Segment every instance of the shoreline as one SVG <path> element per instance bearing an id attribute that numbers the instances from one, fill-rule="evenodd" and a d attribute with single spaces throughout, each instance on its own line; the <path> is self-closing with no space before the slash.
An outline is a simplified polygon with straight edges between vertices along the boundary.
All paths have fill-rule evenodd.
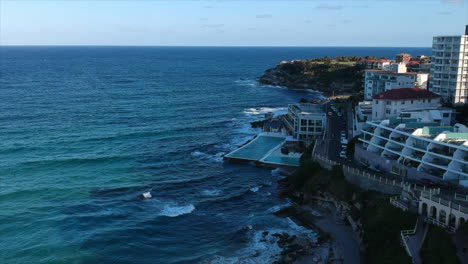
<path id="1" fill-rule="evenodd" d="M 319 247 L 328 247 L 328 255 L 326 259 L 320 259 L 314 254 L 301 254 L 292 262 L 283 262 L 286 263 L 303 264 L 308 263 L 357 264 L 361 263 L 361 253 L 359 241 L 351 227 L 342 217 L 338 208 L 330 201 L 324 201 L 316 200 L 312 198 L 301 204 L 293 201 L 291 206 L 274 213 L 276 215 L 282 217 L 288 217 L 295 223 L 301 226 L 317 233 L 319 238 L 317 243 Z M 284 183 L 284 180 L 279 180 L 278 192 L 281 196 L 286 197 L 287 187 Z"/>

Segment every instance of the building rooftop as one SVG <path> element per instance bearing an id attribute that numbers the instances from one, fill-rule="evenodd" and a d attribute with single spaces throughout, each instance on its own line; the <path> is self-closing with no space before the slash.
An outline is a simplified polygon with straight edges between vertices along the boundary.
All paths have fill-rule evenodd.
<path id="1" fill-rule="evenodd" d="M 365 72 L 376 72 L 384 74 L 402 75 L 413 75 L 424 74 L 428 74 L 426 73 L 409 72 L 402 72 L 398 73 L 398 72 L 389 71 L 373 69 L 367 69 L 369 70 L 365 70 Z"/>
<path id="2" fill-rule="evenodd" d="M 294 108 L 296 113 L 302 115 L 325 115 L 325 113 L 323 110 L 321 105 L 319 104 L 306 103 L 302 103 L 298 104 L 294 104 L 289 106 Z"/>
<path id="3" fill-rule="evenodd" d="M 373 96 L 373 99 L 382 100 L 397 100 L 420 99 L 426 99 L 439 98 L 440 96 L 428 90 L 415 87 L 411 88 L 398 88 L 390 90 Z"/>

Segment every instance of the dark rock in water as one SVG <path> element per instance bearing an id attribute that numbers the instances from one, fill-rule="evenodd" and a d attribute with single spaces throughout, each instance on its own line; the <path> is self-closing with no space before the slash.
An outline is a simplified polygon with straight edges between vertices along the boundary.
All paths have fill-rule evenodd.
<path id="1" fill-rule="evenodd" d="M 273 214 L 278 216 L 287 217 L 295 214 L 296 212 L 295 208 L 292 206 L 288 206 L 290 207 L 283 208 L 273 213 Z"/>
<path id="2" fill-rule="evenodd" d="M 264 124 L 265 124 L 265 120 L 259 120 L 261 121 L 257 121 L 251 122 L 251 127 L 254 128 L 263 128 Z"/>
<path id="3" fill-rule="evenodd" d="M 265 231 L 262 233 L 263 237 L 265 237 L 270 233 L 267 231 Z"/>

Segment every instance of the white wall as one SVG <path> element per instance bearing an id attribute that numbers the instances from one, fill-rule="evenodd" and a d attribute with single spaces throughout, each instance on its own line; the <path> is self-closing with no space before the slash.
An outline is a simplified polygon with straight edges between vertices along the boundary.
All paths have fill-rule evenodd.
<path id="1" fill-rule="evenodd" d="M 398 117 L 401 111 L 412 109 L 421 108 L 433 108 L 437 107 L 439 103 L 439 99 L 425 99 L 403 100 L 373 100 L 372 115 L 372 120 L 380 120 L 387 119 L 391 117 Z"/>

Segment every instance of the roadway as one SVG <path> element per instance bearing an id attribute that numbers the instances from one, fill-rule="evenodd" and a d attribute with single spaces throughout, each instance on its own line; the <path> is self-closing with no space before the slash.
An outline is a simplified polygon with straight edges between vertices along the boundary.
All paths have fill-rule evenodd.
<path id="1" fill-rule="evenodd" d="M 323 107 L 327 115 L 327 121 L 326 126 L 325 132 L 322 140 L 321 140 L 316 148 L 316 153 L 324 156 L 332 160 L 337 161 L 341 161 L 339 155 L 341 148 L 340 135 L 341 131 L 346 131 L 346 114 L 339 117 L 331 108 L 331 103 L 327 102 Z M 331 111 L 332 115 L 327 114 Z"/>

